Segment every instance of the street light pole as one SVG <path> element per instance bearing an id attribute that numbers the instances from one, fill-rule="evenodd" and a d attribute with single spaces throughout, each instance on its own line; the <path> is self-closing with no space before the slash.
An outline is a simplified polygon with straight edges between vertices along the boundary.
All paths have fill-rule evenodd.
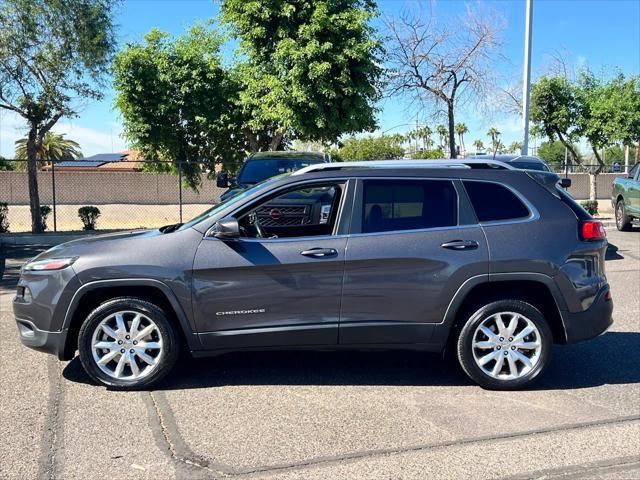
<path id="1" fill-rule="evenodd" d="M 523 78 L 523 97 L 522 101 L 523 109 L 523 139 L 521 152 L 523 156 L 528 154 L 529 130 L 530 89 L 531 52 L 531 46 L 532 32 L 531 28 L 532 18 L 532 0 L 525 0 L 526 4 L 525 31 L 524 65 Z"/>

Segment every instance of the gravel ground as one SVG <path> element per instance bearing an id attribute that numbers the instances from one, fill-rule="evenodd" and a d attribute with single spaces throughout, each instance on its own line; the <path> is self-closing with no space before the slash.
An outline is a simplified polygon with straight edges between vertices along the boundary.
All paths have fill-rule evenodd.
<path id="1" fill-rule="evenodd" d="M 613 329 L 588 343 L 555 348 L 553 361 L 542 380 L 531 390 L 516 392 L 488 392 L 470 383 L 457 367 L 435 356 L 412 352 L 320 352 L 231 354 L 215 358 L 183 361 L 157 392 L 115 392 L 92 385 L 76 359 L 66 363 L 21 346 L 9 307 L 20 263 L 36 253 L 35 249 L 9 250 L 0 261 L 0 365 L 0 478 L 84 479 L 89 478 L 312 478 L 487 478 L 640 479 L 640 232 L 621 233 L 610 230 L 607 270 L 615 302 Z"/>

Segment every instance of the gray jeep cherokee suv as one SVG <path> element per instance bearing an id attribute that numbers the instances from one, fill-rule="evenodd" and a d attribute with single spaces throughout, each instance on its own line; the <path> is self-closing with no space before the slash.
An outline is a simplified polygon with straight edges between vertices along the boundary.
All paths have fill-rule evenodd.
<path id="1" fill-rule="evenodd" d="M 606 242 L 604 228 L 558 187 L 556 174 L 520 170 L 496 161 L 463 160 L 459 161 L 400 161 L 312 165 L 295 173 L 267 180 L 233 197 L 187 223 L 150 231 L 110 234 L 62 244 L 39 255 L 24 266 L 13 305 L 22 343 L 68 360 L 78 351 L 85 370 L 96 382 L 116 388 L 147 388 L 170 372 L 182 348 L 201 356 L 248 349 L 328 348 L 405 349 L 455 353 L 464 371 L 483 388 L 518 389 L 535 380 L 549 363 L 553 343 L 563 344 L 589 339 L 602 333 L 612 324 L 612 301 L 604 269 Z"/>

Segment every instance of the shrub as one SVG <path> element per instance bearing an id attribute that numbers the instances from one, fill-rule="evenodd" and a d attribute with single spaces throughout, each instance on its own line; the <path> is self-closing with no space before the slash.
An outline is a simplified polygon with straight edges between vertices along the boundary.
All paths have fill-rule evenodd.
<path id="1" fill-rule="evenodd" d="M 0 233 L 8 233 L 9 231 L 8 212 L 8 204 L 4 202 L 0 202 Z"/>
<path id="2" fill-rule="evenodd" d="M 96 223 L 97 219 L 101 214 L 100 210 L 94 206 L 84 206 L 78 209 L 78 217 L 82 220 L 84 226 L 83 227 L 84 230 L 95 230 Z"/>
<path id="3" fill-rule="evenodd" d="M 377 137 L 371 136 L 360 138 L 351 137 L 344 140 L 338 150 L 333 149 L 330 153 L 334 161 L 354 161 L 387 160 L 403 158 L 404 150 L 401 139 L 397 136 L 391 135 L 383 135 Z"/>
<path id="4" fill-rule="evenodd" d="M 593 215 L 597 215 L 598 213 L 598 204 L 597 200 L 587 200 L 582 202 L 581 201 L 581 205 L 589 214 Z"/>
<path id="5" fill-rule="evenodd" d="M 46 231 L 47 229 L 47 219 L 52 210 L 50 206 L 48 205 L 41 205 L 40 210 L 42 221 L 43 230 Z"/>
<path id="6" fill-rule="evenodd" d="M 415 152 L 410 155 L 410 158 L 415 159 L 444 159 L 445 157 L 444 152 L 440 149 L 433 150 L 428 150 Z"/>

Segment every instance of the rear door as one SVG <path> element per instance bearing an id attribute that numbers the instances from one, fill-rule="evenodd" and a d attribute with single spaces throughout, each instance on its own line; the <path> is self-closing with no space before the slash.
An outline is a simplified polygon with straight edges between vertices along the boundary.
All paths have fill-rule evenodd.
<path id="1" fill-rule="evenodd" d="M 477 275 L 486 276 L 488 272 L 488 254 L 485 236 L 472 213 L 465 194 L 459 182 L 446 179 L 363 179 L 358 182 L 353 214 L 352 233 L 348 238 L 339 338 L 340 344 L 396 344 L 429 343 L 436 324 L 441 323 L 452 297 L 465 280 Z"/>

